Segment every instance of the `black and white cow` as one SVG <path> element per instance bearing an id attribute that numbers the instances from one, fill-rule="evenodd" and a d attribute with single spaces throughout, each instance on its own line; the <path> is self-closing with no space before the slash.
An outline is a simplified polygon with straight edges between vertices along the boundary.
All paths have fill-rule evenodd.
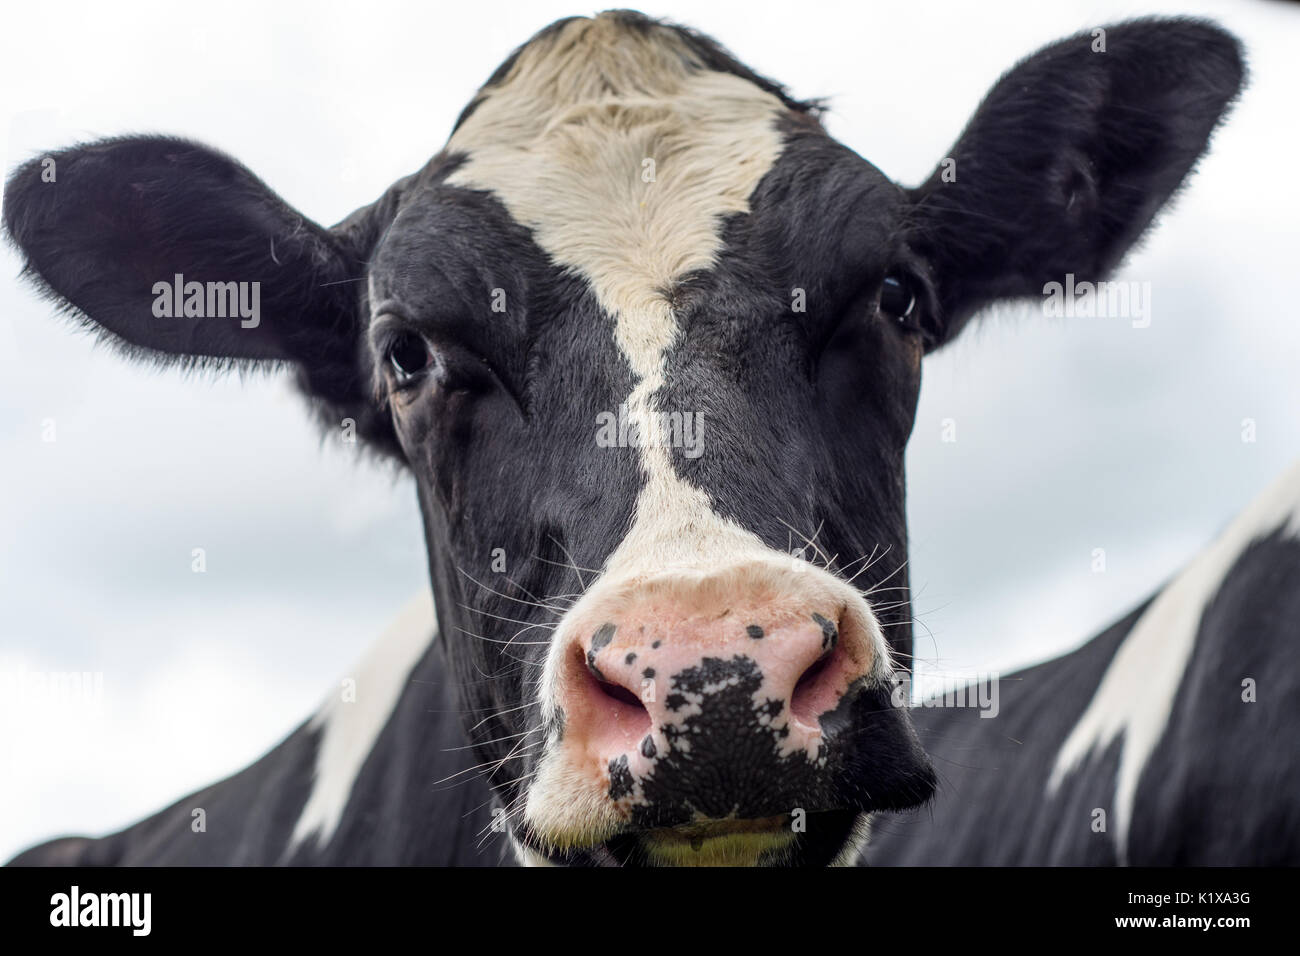
<path id="1" fill-rule="evenodd" d="M 1243 81 L 1238 42 L 1210 23 L 1179 19 L 1134 21 L 1059 42 L 1024 61 L 996 85 L 929 182 L 906 190 L 825 133 L 816 113 L 697 33 L 623 11 L 557 22 L 504 62 L 461 115 L 443 152 L 336 227 L 322 228 L 287 206 L 233 159 L 194 143 L 151 136 L 105 140 L 56 153 L 57 184 L 42 181 L 42 157 L 18 169 L 7 184 L 3 219 L 34 280 L 69 311 L 143 358 L 201 364 L 284 363 L 331 427 L 348 418 L 372 448 L 409 466 L 419 492 L 435 601 L 415 605 L 356 676 L 356 700 L 335 700 L 257 764 L 123 832 L 100 840 L 63 839 L 27 852 L 20 862 L 155 863 L 525 862 L 822 864 L 856 858 L 870 814 L 924 804 L 936 777 L 903 709 L 891 705 L 891 676 L 911 661 L 903 466 L 925 353 L 948 343 L 977 311 L 996 300 L 1035 296 L 1068 274 L 1095 281 L 1113 269 L 1192 169 Z M 261 313 L 251 318 L 221 310 L 222 283 L 259 283 Z M 791 536 L 817 540 L 819 560 L 791 556 Z M 207 833 L 190 832 L 194 807 L 206 810 Z M 501 553 L 516 573 L 494 573 Z"/>
<path id="2" fill-rule="evenodd" d="M 1295 466 L 1240 513 L 1207 548 L 1141 607 L 1069 655 L 999 678 L 996 712 L 967 691 L 913 710 L 917 730 L 942 780 L 932 803 L 919 815 L 875 817 L 867 860 L 879 864 L 1112 865 L 1300 865 L 1300 763 L 1295 738 L 1300 718 L 1300 465 Z"/>

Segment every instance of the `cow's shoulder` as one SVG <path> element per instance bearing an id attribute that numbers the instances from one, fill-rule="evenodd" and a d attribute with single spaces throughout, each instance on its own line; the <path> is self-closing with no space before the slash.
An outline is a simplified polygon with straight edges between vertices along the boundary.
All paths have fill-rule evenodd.
<path id="1" fill-rule="evenodd" d="M 1291 704 L 1300 688 L 1300 670 L 1294 650 L 1300 631 L 1300 469 L 1297 465 L 1258 496 L 1157 595 L 1116 654 L 1085 713 L 1062 746 L 1053 769 L 1053 783 L 1061 786 L 1099 774 L 1096 758 L 1113 749 L 1118 755 L 1112 794 L 1103 804 L 1121 862 L 1156 864 L 1235 864 L 1300 859 L 1295 839 L 1273 832 L 1295 833 L 1299 771 L 1282 743 L 1300 730 L 1300 713 Z"/>
<path id="2" fill-rule="evenodd" d="M 1300 764 L 1294 758 L 1294 741 L 1300 733 L 1300 654 L 1300 530 L 1283 525 L 1247 544 L 1219 581 L 1200 618 L 1184 677 L 1172 704 L 1166 730 L 1148 760 L 1134 806 L 1135 823 L 1129 841 L 1130 862 L 1189 865 L 1292 864 L 1300 860 Z"/>
<path id="3" fill-rule="evenodd" d="M 1113 863 L 1113 853 L 1103 844 L 1089 838 L 1089 810 L 1098 805 L 1100 787 L 1078 782 L 1048 798 L 1048 779 L 1057 750 L 1088 705 L 1093 692 L 1127 634 L 1148 607 L 1149 601 L 1071 653 L 1012 673 L 994 677 L 997 693 L 992 706 L 940 706 L 938 697 L 913 707 L 910 713 L 922 743 L 934 763 L 939 782 L 934 798 L 924 807 L 901 814 L 877 814 L 873 821 L 866 862 L 887 865 L 1010 865 L 1053 862 Z M 1078 817 L 1077 830 L 1062 822 Z M 1113 767 L 1114 753 L 1100 758 Z"/>
<path id="4" fill-rule="evenodd" d="M 310 788 L 315 733 L 306 722 L 252 765 L 216 783 L 185 796 L 140 821 L 99 839 L 81 836 L 59 838 L 26 850 L 9 862 L 16 866 L 118 866 L 251 865 L 275 863 Z"/>
<path id="5" fill-rule="evenodd" d="M 81 836 L 68 836 L 54 839 L 30 848 L 20 853 L 5 865 L 34 867 L 51 866 L 108 866 L 116 863 L 114 841 L 110 838 L 97 838 Z"/>
<path id="6" fill-rule="evenodd" d="M 1072 653 L 1000 679 L 1000 714 L 989 720 L 974 708 L 915 708 L 912 715 L 941 779 L 933 804 L 919 815 L 879 817 L 867 856 L 872 863 L 1087 864 L 1118 862 L 1157 864 L 1293 863 L 1300 859 L 1300 768 L 1289 756 L 1300 725 L 1300 656 L 1294 653 L 1300 637 L 1300 465 L 1251 502 L 1208 547 L 1143 606 Z"/>
<path id="7" fill-rule="evenodd" d="M 512 862 L 514 850 L 491 827 L 491 795 L 482 779 L 471 770 L 475 760 L 467 745 L 456 686 L 443 643 L 436 638 L 432 604 L 424 593 L 389 627 L 358 666 L 328 696 L 323 706 L 257 761 L 225 779 L 187 795 L 133 825 L 102 838 L 66 837 L 31 848 L 10 861 L 15 865 L 231 865 L 432 864 Z"/>

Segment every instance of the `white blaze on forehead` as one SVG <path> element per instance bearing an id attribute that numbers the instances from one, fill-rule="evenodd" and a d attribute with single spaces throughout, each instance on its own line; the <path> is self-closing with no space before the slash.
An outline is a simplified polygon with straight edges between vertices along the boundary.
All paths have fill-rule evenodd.
<path id="1" fill-rule="evenodd" d="M 1070 773 L 1082 766 L 1090 754 L 1101 751 L 1122 736 L 1112 815 L 1120 863 L 1125 861 L 1135 796 L 1143 769 L 1164 733 L 1195 644 L 1203 612 L 1242 553 L 1253 541 L 1280 530 L 1300 537 L 1300 463 L 1289 470 L 1235 518 L 1228 528 L 1157 596 L 1120 645 L 1088 707 L 1058 753 L 1047 787 L 1049 793 L 1055 793 Z"/>
<path id="2" fill-rule="evenodd" d="M 491 191 L 555 262 L 586 278 L 599 304 L 615 321 L 615 340 L 637 383 L 626 400 L 629 421 L 651 440 L 641 442 L 641 462 L 647 481 L 639 497 L 633 528 L 606 565 L 610 575 L 706 563 L 748 551 L 770 553 L 754 534 L 716 515 L 707 494 L 677 478 L 669 449 L 658 440 L 653 394 L 663 386 L 665 354 L 680 332 L 667 292 L 688 273 L 714 266 L 720 247 L 723 217 L 748 211 L 748 197 L 780 155 L 782 142 L 776 121 L 787 109 L 776 96 L 733 74 L 707 70 L 681 36 L 667 27 L 629 28 L 614 18 L 575 21 L 525 48 L 501 83 L 491 88 L 448 143 L 449 151 L 466 153 L 467 160 L 446 182 Z"/>

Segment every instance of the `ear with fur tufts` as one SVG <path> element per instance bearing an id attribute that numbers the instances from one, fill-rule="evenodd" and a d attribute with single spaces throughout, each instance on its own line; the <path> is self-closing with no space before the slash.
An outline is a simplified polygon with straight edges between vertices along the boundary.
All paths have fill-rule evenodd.
<path id="1" fill-rule="evenodd" d="M 1240 42 L 1217 26 L 1201 20 L 1155 18 L 1130 21 L 1088 31 L 1046 47 L 1018 64 L 993 87 L 944 162 L 913 194 L 919 250 L 929 262 L 938 291 L 938 346 L 952 339 L 976 311 L 995 300 L 1043 295 L 1043 286 L 1073 273 L 1078 281 L 1099 281 L 1117 266 L 1193 168 L 1243 84 L 1244 69 Z"/>
<path id="2" fill-rule="evenodd" d="M 337 229 L 327 230 L 296 212 L 244 167 L 224 154 L 188 141 L 162 137 L 128 137 L 77 146 L 30 161 L 13 172 L 5 188 L 4 223 L 7 234 L 25 256 L 25 273 L 80 320 L 104 331 L 133 355 L 188 364 L 228 365 L 264 361 L 293 363 L 299 370 L 301 388 L 315 400 L 323 420 L 355 419 L 359 433 L 391 451 L 396 448 L 387 415 L 372 405 L 366 368 L 360 363 L 364 266 L 375 230 L 366 226 L 372 210 L 389 206 L 383 201 L 356 213 Z"/>

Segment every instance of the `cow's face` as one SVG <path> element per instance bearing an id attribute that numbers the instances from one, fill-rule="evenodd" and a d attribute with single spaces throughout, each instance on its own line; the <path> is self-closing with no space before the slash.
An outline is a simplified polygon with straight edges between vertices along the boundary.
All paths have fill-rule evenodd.
<path id="1" fill-rule="evenodd" d="M 467 725 L 521 852 L 534 861 L 822 863 L 851 856 L 870 811 L 923 803 L 935 778 L 891 690 L 895 669 L 911 664 L 902 458 L 916 407 L 922 355 L 952 338 L 971 314 L 994 299 L 1037 294 L 1048 280 L 1098 278 L 1115 264 L 1195 161 L 1241 77 L 1234 41 L 1202 23 L 1147 21 L 1111 28 L 1103 54 L 1088 35 L 1042 51 L 1001 82 L 928 184 L 906 191 L 826 134 L 810 111 L 700 37 L 627 12 L 559 23 L 526 44 L 484 87 L 430 165 L 330 231 L 304 221 L 231 160 L 191 144 L 159 139 L 112 140 L 59 154 L 58 192 L 39 183 L 39 163 L 18 170 L 8 189 L 5 222 L 36 274 L 62 299 L 131 344 L 178 356 L 294 362 L 327 421 L 350 420 L 372 443 L 408 465 L 419 488 L 443 643 L 462 688 Z M 179 272 L 189 281 L 259 281 L 263 314 L 254 323 L 202 314 L 157 315 L 153 285 Z"/>
<path id="2" fill-rule="evenodd" d="M 709 48 L 677 31 L 621 16 L 568 22 L 529 43 L 475 102 L 438 161 L 403 189 L 398 211 L 369 261 L 369 342 L 398 440 L 422 487 L 441 621 L 475 712 L 498 714 L 477 727 L 502 783 L 508 812 L 528 845 L 545 853 L 611 845 L 618 859 L 833 857 L 863 810 L 914 805 L 930 793 L 932 774 L 889 694 L 894 661 L 909 655 L 902 461 L 916 400 L 931 292 L 908 228 L 909 197 L 872 166 L 828 137 L 812 117 L 756 80 L 705 65 Z"/>

